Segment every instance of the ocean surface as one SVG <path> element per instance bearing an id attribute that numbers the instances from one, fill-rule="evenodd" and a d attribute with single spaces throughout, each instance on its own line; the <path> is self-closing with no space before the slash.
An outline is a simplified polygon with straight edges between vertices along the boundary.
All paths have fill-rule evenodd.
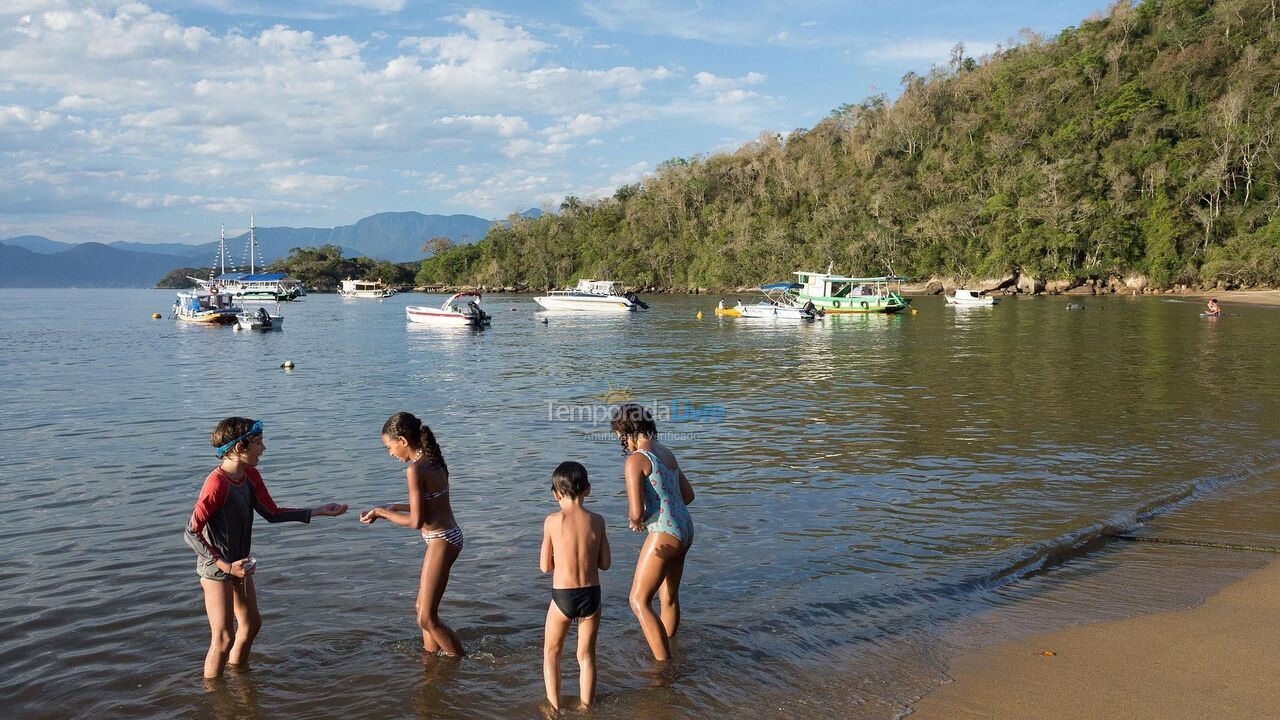
<path id="1" fill-rule="evenodd" d="M 590 718 L 894 718 L 945 677 L 947 658 L 1007 635 L 1193 603 L 1269 557 L 1262 553 L 1124 541 L 1110 534 L 1188 538 L 1222 544 L 1280 545 L 1275 486 L 1280 478 L 1280 311 L 1233 305 L 1227 318 L 1203 320 L 1198 301 L 1167 296 L 1086 298 L 1007 299 L 995 308 L 950 309 L 935 297 L 915 299 L 916 314 L 833 318 L 817 323 L 715 319 L 715 296 L 652 296 L 650 311 L 616 316 L 546 314 L 526 295 L 485 297 L 494 325 L 485 331 L 409 327 L 402 308 L 443 299 L 407 293 L 382 301 L 315 295 L 284 306 L 284 332 L 251 334 L 150 319 L 170 307 L 173 293 L 155 290 L 0 290 L 0 629 L 0 696 L 9 718 L 304 717 L 533 718 L 542 713 L 541 639 L 551 582 L 537 570 L 541 519 L 554 509 L 549 473 L 563 459 L 583 461 L 595 488 L 588 504 L 607 519 L 615 564 L 603 577 L 605 610 L 599 642 L 599 701 Z M 193 556 L 180 537 L 203 479 L 216 463 L 207 439 L 216 421 L 231 414 L 263 419 L 267 449 L 259 468 L 280 505 L 351 504 L 351 513 L 305 525 L 254 523 L 258 594 L 264 622 L 250 668 L 209 684 L 199 677 L 209 635 Z M 608 431 L 605 404 L 626 397 L 650 405 L 698 495 L 690 509 L 697 529 L 682 587 L 684 617 L 670 667 L 655 667 L 625 601 L 641 536 L 627 531 L 620 446 Z M 415 531 L 357 522 L 358 510 L 405 498 L 404 471 L 379 443 L 382 421 L 404 409 L 432 425 L 451 469 L 452 505 L 467 538 L 441 609 L 470 652 L 460 661 L 423 656 L 412 612 L 424 548 Z M 563 664 L 565 694 L 576 694 L 576 665 L 567 651 Z"/>

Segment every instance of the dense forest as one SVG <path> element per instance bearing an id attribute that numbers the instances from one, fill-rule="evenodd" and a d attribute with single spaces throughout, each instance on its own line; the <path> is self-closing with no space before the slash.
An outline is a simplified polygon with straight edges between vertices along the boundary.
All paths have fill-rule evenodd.
<path id="1" fill-rule="evenodd" d="M 565 198 L 558 212 L 531 219 L 514 215 L 476 244 L 455 246 L 421 262 L 417 283 L 562 286 L 579 277 L 608 277 L 632 285 L 664 288 L 729 287 L 787 278 L 793 270 L 835 268 L 839 272 L 967 279 L 1019 275 L 1068 284 L 1134 274 L 1158 288 L 1186 284 L 1237 288 L 1280 283 L 1280 153 L 1272 143 L 1280 118 L 1280 27 L 1276 0 L 1147 0 L 1121 3 L 1048 41 L 1026 32 L 1018 44 L 975 61 L 957 45 L 949 65 L 922 76 L 908 73 L 896 101 L 879 95 L 838 109 L 813 128 L 764 135 L 734 152 L 668 160 L 640 184 L 619 187 L 612 197 L 593 201 Z"/>
<path id="2" fill-rule="evenodd" d="M 265 272 L 283 272 L 300 281 L 307 289 L 322 292 L 336 292 L 343 279 L 378 279 L 390 286 L 399 287 L 412 286 L 418 262 L 399 263 L 362 257 L 350 258 L 343 257 L 342 248 L 331 243 L 314 248 L 292 248 L 286 257 L 271 263 L 265 268 Z M 187 288 L 196 286 L 190 277 L 211 277 L 210 267 L 200 268 L 179 268 L 170 272 L 156 284 L 157 288 Z"/>

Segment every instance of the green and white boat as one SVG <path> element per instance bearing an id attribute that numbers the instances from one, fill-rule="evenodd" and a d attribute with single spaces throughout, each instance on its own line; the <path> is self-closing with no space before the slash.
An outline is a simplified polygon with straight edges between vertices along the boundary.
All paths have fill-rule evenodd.
<path id="1" fill-rule="evenodd" d="M 798 277 L 799 288 L 792 291 L 795 306 L 800 307 L 809 302 L 829 314 L 872 313 L 897 313 L 908 308 L 910 301 L 899 293 L 898 289 L 905 278 L 893 276 L 877 277 L 854 277 L 815 272 L 801 271 L 793 273 Z"/>

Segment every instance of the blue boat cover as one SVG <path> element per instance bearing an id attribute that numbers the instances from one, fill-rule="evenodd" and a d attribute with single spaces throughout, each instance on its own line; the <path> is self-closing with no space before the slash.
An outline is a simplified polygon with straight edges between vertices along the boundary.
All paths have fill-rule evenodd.
<path id="1" fill-rule="evenodd" d="M 760 286 L 760 289 L 765 291 L 774 290 L 786 290 L 799 289 L 803 287 L 803 285 L 796 283 L 790 283 L 785 282 L 781 283 Z"/>
<path id="2" fill-rule="evenodd" d="M 277 281 L 281 280 L 285 277 L 285 273 L 258 273 L 256 274 L 247 274 L 239 279 L 243 282 L 264 282 Z"/>

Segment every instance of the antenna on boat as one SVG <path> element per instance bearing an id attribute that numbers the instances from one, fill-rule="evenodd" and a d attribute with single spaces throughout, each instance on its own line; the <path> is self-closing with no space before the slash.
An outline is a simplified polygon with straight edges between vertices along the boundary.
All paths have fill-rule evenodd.
<path id="1" fill-rule="evenodd" d="M 826 273 L 827 275 L 831 275 L 833 272 L 834 266 L 834 262 L 830 260 Z"/>
<path id="2" fill-rule="evenodd" d="M 250 274 L 254 274 L 255 270 L 256 239 L 255 232 L 254 214 L 251 211 L 251 221 L 249 231 L 249 250 Z"/>

